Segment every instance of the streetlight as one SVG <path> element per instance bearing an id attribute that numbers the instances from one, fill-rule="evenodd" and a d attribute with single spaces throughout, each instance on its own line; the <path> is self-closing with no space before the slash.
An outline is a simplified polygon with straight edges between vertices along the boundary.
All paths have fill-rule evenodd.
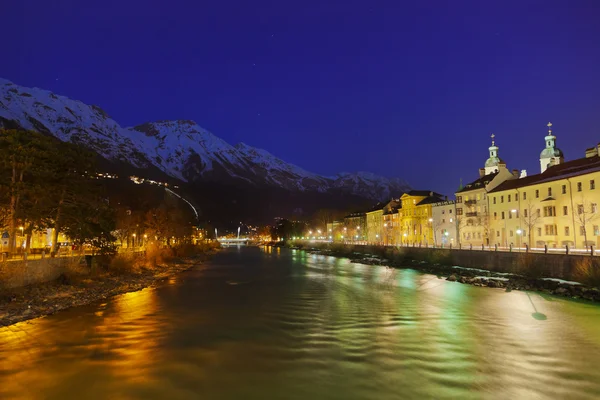
<path id="1" fill-rule="evenodd" d="M 521 243 L 520 245 L 521 239 L 521 235 L 523 231 L 520 228 L 516 230 L 517 238 L 518 243 L 519 251 L 521 251 L 521 247 L 520 249 Z"/>
<path id="2" fill-rule="evenodd" d="M 436 233 L 433 228 L 433 218 L 429 218 L 428 220 L 431 226 L 432 227 L 430 227 L 433 232 L 434 240 L 434 246 L 436 246 Z"/>

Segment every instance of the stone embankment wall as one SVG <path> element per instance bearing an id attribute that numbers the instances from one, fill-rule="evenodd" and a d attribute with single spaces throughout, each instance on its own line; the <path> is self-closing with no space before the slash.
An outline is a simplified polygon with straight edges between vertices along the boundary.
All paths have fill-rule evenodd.
<path id="1" fill-rule="evenodd" d="M 422 260 L 432 262 L 437 260 L 441 263 L 454 265 L 462 267 L 484 269 L 496 272 L 511 273 L 527 273 L 529 268 L 536 275 L 553 278 L 572 279 L 577 265 L 583 263 L 591 258 L 597 259 L 588 255 L 575 255 L 514 252 L 471 250 L 445 249 L 420 248 L 406 247 L 397 250 L 407 259 Z M 356 245 L 354 251 L 371 254 L 381 254 L 387 250 L 378 246 Z"/>
<path id="2" fill-rule="evenodd" d="M 81 257 L 65 257 L 53 258 L 47 257 L 43 259 L 27 260 L 16 260 L 0 262 L 0 290 L 5 289 L 19 287 L 51 281 L 56 279 L 72 265 L 78 263 Z"/>

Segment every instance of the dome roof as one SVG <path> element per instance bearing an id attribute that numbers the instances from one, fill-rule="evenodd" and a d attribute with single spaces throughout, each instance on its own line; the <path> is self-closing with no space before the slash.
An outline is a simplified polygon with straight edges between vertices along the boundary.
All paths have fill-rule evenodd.
<path id="1" fill-rule="evenodd" d="M 559 149 L 555 147 L 551 147 L 553 148 L 546 148 L 541 152 L 540 157 L 542 159 L 547 158 L 560 157 L 564 157 L 564 156 L 563 152 Z"/>
<path id="2" fill-rule="evenodd" d="M 498 157 L 491 157 L 487 159 L 485 163 L 485 167 L 492 167 L 497 166 L 501 163 L 504 163 L 504 161 Z"/>

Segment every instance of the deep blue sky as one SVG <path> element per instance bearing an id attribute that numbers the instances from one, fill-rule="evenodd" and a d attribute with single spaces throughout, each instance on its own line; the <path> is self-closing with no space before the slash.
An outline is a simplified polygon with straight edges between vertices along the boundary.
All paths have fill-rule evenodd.
<path id="1" fill-rule="evenodd" d="M 600 142 L 600 2 L 596 0 L 534 1 L 313 1 L 176 1 L 7 0 L 3 2 L 1 76 L 22 85 L 42 87 L 84 102 L 99 105 L 123 126 L 161 119 L 192 119 L 232 144 L 242 141 L 267 150 L 289 162 L 322 174 L 361 170 L 405 178 L 414 187 L 452 194 L 462 176 L 465 182 L 476 178 L 488 155 L 489 133 L 496 133 L 501 156 L 511 168 L 527 169 L 530 174 L 539 172 L 539 153 L 543 148 L 547 122 L 552 120 L 559 144 L 569 160 L 583 156 L 585 148 Z"/>

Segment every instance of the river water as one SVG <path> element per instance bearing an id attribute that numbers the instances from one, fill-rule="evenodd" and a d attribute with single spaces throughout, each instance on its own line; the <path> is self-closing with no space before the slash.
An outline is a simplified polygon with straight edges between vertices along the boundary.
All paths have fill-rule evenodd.
<path id="1" fill-rule="evenodd" d="M 352 263 L 345 259 L 314 255 L 302 251 L 271 248 L 236 248 L 223 251 L 212 261 L 180 275 L 156 289 L 146 289 L 0 330 L 0 398 L 89 399 L 572 399 L 600 399 L 600 306 L 532 293 L 475 287 L 447 281 L 409 269 L 401 270 Z"/>

